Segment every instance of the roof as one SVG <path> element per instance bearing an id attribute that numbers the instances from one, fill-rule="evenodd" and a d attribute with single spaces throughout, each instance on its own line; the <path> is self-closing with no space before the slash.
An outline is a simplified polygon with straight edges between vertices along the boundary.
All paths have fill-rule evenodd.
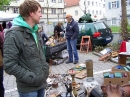
<path id="1" fill-rule="evenodd" d="M 66 3 L 65 7 L 69 7 L 79 5 L 79 1 L 81 0 L 64 0 L 65 5 Z"/>

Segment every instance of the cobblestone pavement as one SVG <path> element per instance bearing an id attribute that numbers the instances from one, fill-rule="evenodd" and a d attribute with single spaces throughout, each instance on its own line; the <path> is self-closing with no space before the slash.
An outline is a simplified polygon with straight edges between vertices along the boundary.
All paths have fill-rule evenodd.
<path id="1" fill-rule="evenodd" d="M 109 61 L 105 62 L 99 61 L 98 60 L 99 57 L 93 54 L 92 53 L 92 52 L 89 53 L 79 53 L 79 63 L 83 63 L 86 61 L 84 60 L 92 59 L 93 61 L 93 67 L 94 77 L 99 84 L 101 85 L 103 82 L 103 74 L 104 70 L 109 70 L 114 66 L 118 64 Z M 5 97 L 19 97 L 18 94 L 16 86 L 16 80 L 14 76 L 13 75 L 9 75 L 5 73 L 4 74 L 4 81 L 5 93 Z M 75 66 L 73 63 L 67 64 L 64 63 L 59 65 L 53 66 L 51 66 L 51 69 L 53 73 L 57 74 L 57 73 L 61 74 L 66 73 L 67 70 Z"/>

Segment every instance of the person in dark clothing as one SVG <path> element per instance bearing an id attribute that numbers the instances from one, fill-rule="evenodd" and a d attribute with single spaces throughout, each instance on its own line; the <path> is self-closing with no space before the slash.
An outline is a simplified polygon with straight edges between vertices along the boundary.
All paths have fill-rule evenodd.
<path id="1" fill-rule="evenodd" d="M 4 22 L 6 21 L 2 22 L 3 31 L 6 27 L 6 22 Z"/>
<path id="2" fill-rule="evenodd" d="M 3 28 L 1 24 L 0 25 L 0 97 L 4 97 L 4 91 L 3 78 L 3 49 L 4 37 Z"/>
<path id="3" fill-rule="evenodd" d="M 63 30 L 62 27 L 63 23 L 62 22 L 58 22 L 58 23 L 54 28 L 54 36 L 58 34 L 58 37 L 60 37 L 60 32 L 61 34 Z"/>
<path id="4" fill-rule="evenodd" d="M 12 26 L 12 24 L 9 20 L 9 23 L 7 24 L 10 29 Z"/>
<path id="5" fill-rule="evenodd" d="M 43 31 L 42 34 L 43 45 L 45 45 L 45 44 L 49 39 L 45 33 Z"/>
<path id="6" fill-rule="evenodd" d="M 66 32 L 66 36 L 65 34 L 67 43 L 67 48 L 69 55 L 69 59 L 66 63 L 66 64 L 71 63 L 74 61 L 74 64 L 77 64 L 79 59 L 77 49 L 76 47 L 78 35 L 79 34 L 79 30 L 78 23 L 75 21 L 74 20 L 71 15 L 67 15 L 66 17 L 68 24 L 67 22 Z M 73 57 L 74 55 L 74 59 L 73 61 Z"/>
<path id="7" fill-rule="evenodd" d="M 45 45 L 45 44 L 49 39 L 45 33 L 44 34 L 43 28 L 44 27 L 40 26 L 39 27 L 38 33 L 39 32 L 41 36 L 43 41 L 43 45 Z"/>

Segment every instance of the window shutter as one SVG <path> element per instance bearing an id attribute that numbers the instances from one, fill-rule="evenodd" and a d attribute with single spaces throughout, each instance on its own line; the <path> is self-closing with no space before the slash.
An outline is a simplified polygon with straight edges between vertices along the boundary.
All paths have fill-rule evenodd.
<path id="1" fill-rule="evenodd" d="M 109 2 L 109 9 L 111 9 L 111 2 Z"/>
<path id="2" fill-rule="evenodd" d="M 119 8 L 119 1 L 117 1 L 117 8 Z"/>

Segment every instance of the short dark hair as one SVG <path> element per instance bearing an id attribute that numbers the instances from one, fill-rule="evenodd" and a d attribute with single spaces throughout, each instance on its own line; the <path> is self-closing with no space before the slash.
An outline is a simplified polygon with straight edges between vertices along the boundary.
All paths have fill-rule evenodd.
<path id="1" fill-rule="evenodd" d="M 20 5 L 19 10 L 20 14 L 24 19 L 29 17 L 31 11 L 32 12 L 36 12 L 40 6 L 41 9 L 41 5 L 35 0 L 26 0 Z"/>

